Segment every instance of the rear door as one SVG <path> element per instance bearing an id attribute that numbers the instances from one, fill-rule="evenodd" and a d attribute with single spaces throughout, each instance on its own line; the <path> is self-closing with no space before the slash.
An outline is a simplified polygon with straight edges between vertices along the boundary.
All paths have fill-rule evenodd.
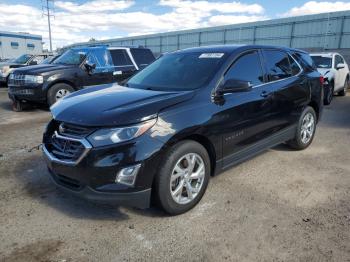
<path id="1" fill-rule="evenodd" d="M 272 127 L 272 132 L 279 131 L 296 123 L 299 117 L 303 105 L 307 103 L 309 99 L 310 87 L 307 77 L 303 72 L 303 70 L 294 58 L 284 50 L 272 49 L 264 49 L 263 52 L 265 69 L 267 73 L 268 81 L 267 85 L 272 93 L 272 107 L 271 111 Z"/>
<path id="2" fill-rule="evenodd" d="M 114 67 L 113 77 L 113 81 L 119 83 L 124 81 L 132 76 L 138 68 L 135 65 L 130 57 L 129 53 L 127 49 L 109 49 L 109 50 L 112 60 Z"/>

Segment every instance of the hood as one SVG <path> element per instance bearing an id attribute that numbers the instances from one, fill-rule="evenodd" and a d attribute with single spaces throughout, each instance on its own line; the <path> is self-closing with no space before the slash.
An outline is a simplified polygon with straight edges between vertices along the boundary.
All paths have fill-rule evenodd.
<path id="1" fill-rule="evenodd" d="M 55 104 L 50 108 L 53 116 L 56 120 L 83 126 L 122 126 L 136 123 L 157 116 L 160 110 L 169 106 L 186 101 L 193 97 L 195 91 L 185 91 L 171 92 L 157 91 L 129 88 L 113 84 L 92 87 L 81 90 L 70 95 Z"/>
<path id="2" fill-rule="evenodd" d="M 52 64 L 38 64 L 40 65 L 35 65 L 24 67 L 17 69 L 16 68 L 16 72 L 22 74 L 39 75 L 43 73 L 48 73 L 52 71 L 67 69 L 76 66 L 66 65 L 62 65 L 56 64 L 58 65 Z"/>
<path id="3" fill-rule="evenodd" d="M 322 75 L 325 77 L 329 77 L 333 76 L 334 73 L 332 69 L 328 68 L 317 68 L 317 71 Z"/>
<path id="4" fill-rule="evenodd" d="M 1 62 L 0 64 L 0 68 L 5 67 L 20 66 L 24 65 L 22 64 L 21 64 L 10 62 Z"/>

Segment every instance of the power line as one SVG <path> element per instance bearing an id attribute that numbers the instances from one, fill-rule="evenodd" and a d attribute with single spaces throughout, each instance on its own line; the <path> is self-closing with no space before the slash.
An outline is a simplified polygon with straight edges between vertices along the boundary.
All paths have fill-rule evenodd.
<path id="1" fill-rule="evenodd" d="M 54 0 L 42 0 L 42 10 L 43 16 L 47 16 L 48 20 L 49 37 L 50 45 L 50 52 L 52 52 L 52 45 L 51 28 L 51 16 L 53 16 L 54 18 L 53 12 Z"/>

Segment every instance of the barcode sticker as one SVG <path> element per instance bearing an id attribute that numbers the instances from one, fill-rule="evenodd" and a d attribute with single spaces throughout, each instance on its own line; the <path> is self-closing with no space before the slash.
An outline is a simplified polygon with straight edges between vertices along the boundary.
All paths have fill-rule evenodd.
<path id="1" fill-rule="evenodd" d="M 198 57 L 201 58 L 213 58 L 217 59 L 222 57 L 224 54 L 225 53 L 203 53 Z"/>

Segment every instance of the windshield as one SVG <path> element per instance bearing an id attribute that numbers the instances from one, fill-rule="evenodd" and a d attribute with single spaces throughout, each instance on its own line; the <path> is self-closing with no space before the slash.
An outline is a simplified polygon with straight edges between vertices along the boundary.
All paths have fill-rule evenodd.
<path id="1" fill-rule="evenodd" d="M 331 68 L 332 66 L 332 59 L 331 57 L 315 56 L 311 56 L 314 62 L 316 67 L 319 68 Z"/>
<path id="2" fill-rule="evenodd" d="M 131 78 L 127 83 L 128 87 L 136 88 L 168 91 L 183 90 L 191 90 L 199 88 L 206 84 L 213 76 L 223 61 L 224 53 L 212 53 L 196 52 L 194 53 L 176 53 L 165 55 L 161 57 Z"/>
<path id="3" fill-rule="evenodd" d="M 20 56 L 14 60 L 12 61 L 15 63 L 21 64 L 25 64 L 32 56 L 27 54 L 25 54 Z"/>
<path id="4" fill-rule="evenodd" d="M 86 52 L 82 50 L 73 49 L 69 49 L 71 50 L 68 50 L 52 62 L 52 64 L 56 64 L 75 65 L 79 65 L 83 62 L 84 58 L 85 60 Z"/>

